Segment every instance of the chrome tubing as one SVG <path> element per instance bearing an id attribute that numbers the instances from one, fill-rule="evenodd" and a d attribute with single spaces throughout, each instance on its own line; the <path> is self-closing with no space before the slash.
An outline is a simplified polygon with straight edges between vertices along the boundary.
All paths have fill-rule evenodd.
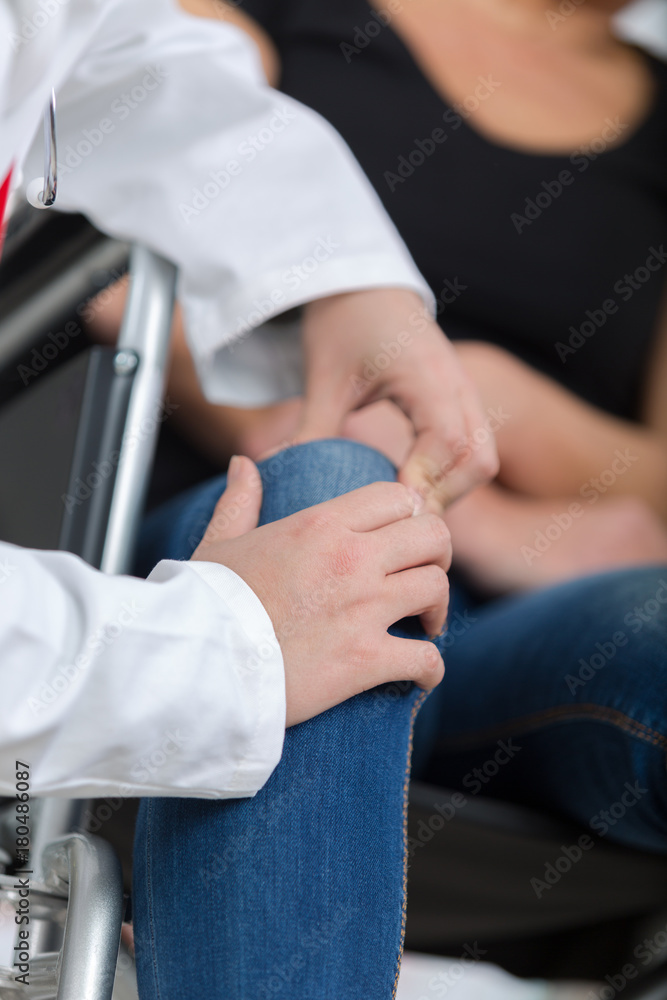
<path id="1" fill-rule="evenodd" d="M 109 844 L 97 837 L 76 834 L 51 843 L 44 851 L 43 862 L 47 883 L 57 892 L 69 886 L 69 900 L 56 996 L 58 1000 L 111 1000 L 113 991 L 123 912 L 123 888 L 121 866 Z"/>
<path id="2" fill-rule="evenodd" d="M 130 288 L 114 364 L 118 375 L 133 373 L 133 385 L 109 517 L 107 534 L 100 567 L 103 572 L 111 574 L 127 573 L 131 566 L 132 554 L 147 489 L 160 424 L 176 281 L 176 267 L 144 247 L 135 247 L 130 257 Z"/>

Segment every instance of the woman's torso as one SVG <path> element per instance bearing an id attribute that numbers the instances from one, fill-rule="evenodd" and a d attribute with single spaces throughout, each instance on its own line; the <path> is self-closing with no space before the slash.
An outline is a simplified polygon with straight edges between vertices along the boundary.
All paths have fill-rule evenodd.
<path id="1" fill-rule="evenodd" d="M 244 10 L 265 26 L 276 42 L 282 62 L 281 89 L 320 112 L 341 132 L 369 177 L 439 301 L 439 321 L 450 337 L 482 339 L 502 346 L 598 406 L 626 418 L 637 415 L 646 368 L 656 329 L 667 264 L 664 243 L 667 233 L 667 66 L 647 56 L 657 84 L 651 108 L 639 123 L 628 125 L 614 116 L 602 121 L 599 134 L 586 153 L 557 155 L 525 152 L 485 137 L 473 124 L 476 101 L 492 102 L 503 81 L 482 73 L 466 107 L 449 105 L 422 73 L 407 47 L 387 21 L 391 6 L 378 13 L 363 0 L 245 0 Z"/>

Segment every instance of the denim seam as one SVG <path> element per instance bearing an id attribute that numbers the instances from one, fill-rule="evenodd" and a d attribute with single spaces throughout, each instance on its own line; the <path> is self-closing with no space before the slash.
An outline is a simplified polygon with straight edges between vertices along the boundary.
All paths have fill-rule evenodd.
<path id="1" fill-rule="evenodd" d="M 404 850 L 403 873 L 403 893 L 400 938 L 396 973 L 392 993 L 392 1000 L 396 998 L 400 975 L 406 928 L 407 910 L 408 864 L 409 857 L 408 846 L 408 814 L 410 775 L 414 736 L 414 724 L 417 713 L 427 696 L 427 692 L 422 692 L 416 699 L 411 712 L 409 727 L 410 728 L 403 788 L 403 838 Z"/>
<path id="2" fill-rule="evenodd" d="M 155 991 L 155 995 L 159 1000 L 160 994 L 157 959 L 157 949 L 155 937 L 155 926 L 153 904 L 152 865 L 151 864 L 152 819 L 153 813 L 153 800 L 150 799 L 147 806 L 146 829 L 146 882 L 148 906 L 148 924 L 150 932 L 152 963 Z"/>
<path id="3" fill-rule="evenodd" d="M 499 726 L 451 737 L 441 737 L 438 741 L 438 748 L 452 749 L 478 745 L 494 738 L 537 730 L 554 720 L 563 722 L 592 720 L 607 723 L 625 732 L 629 735 L 667 751 L 667 737 L 648 726 L 614 709 L 593 704 L 585 704 L 576 706 L 566 705 L 544 710 L 508 721 Z"/>

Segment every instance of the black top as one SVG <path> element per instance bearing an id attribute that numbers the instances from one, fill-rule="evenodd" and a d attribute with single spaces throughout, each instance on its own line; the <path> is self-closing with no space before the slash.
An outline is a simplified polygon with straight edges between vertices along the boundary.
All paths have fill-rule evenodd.
<path id="1" fill-rule="evenodd" d="M 243 9 L 265 27 L 276 43 L 282 62 L 281 89 L 324 115 L 343 135 L 368 175 L 440 303 L 440 323 L 451 338 L 478 338 L 501 345 L 601 408 L 628 419 L 637 416 L 667 268 L 667 65 L 647 54 L 657 87 L 649 116 L 609 150 L 580 156 L 529 154 L 486 139 L 435 91 L 392 26 L 384 26 L 365 0 L 244 0 Z"/>

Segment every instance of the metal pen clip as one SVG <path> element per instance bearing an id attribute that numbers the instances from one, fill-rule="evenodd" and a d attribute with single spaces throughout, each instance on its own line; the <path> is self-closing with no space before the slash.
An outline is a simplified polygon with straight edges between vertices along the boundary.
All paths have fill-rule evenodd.
<path id="1" fill-rule="evenodd" d="M 49 103 L 45 109 L 43 125 L 44 139 L 44 186 L 40 196 L 40 201 L 44 207 L 50 207 L 55 203 L 57 192 L 57 152 L 56 129 L 56 100 L 55 93 L 52 87 Z"/>
<path id="2" fill-rule="evenodd" d="M 36 209 L 46 209 L 52 207 L 56 201 L 57 189 L 57 156 L 56 133 L 56 104 L 55 91 L 51 89 L 50 100 L 45 109 L 43 123 L 44 163 L 44 176 L 33 179 L 27 186 L 26 195 L 28 202 Z"/>

